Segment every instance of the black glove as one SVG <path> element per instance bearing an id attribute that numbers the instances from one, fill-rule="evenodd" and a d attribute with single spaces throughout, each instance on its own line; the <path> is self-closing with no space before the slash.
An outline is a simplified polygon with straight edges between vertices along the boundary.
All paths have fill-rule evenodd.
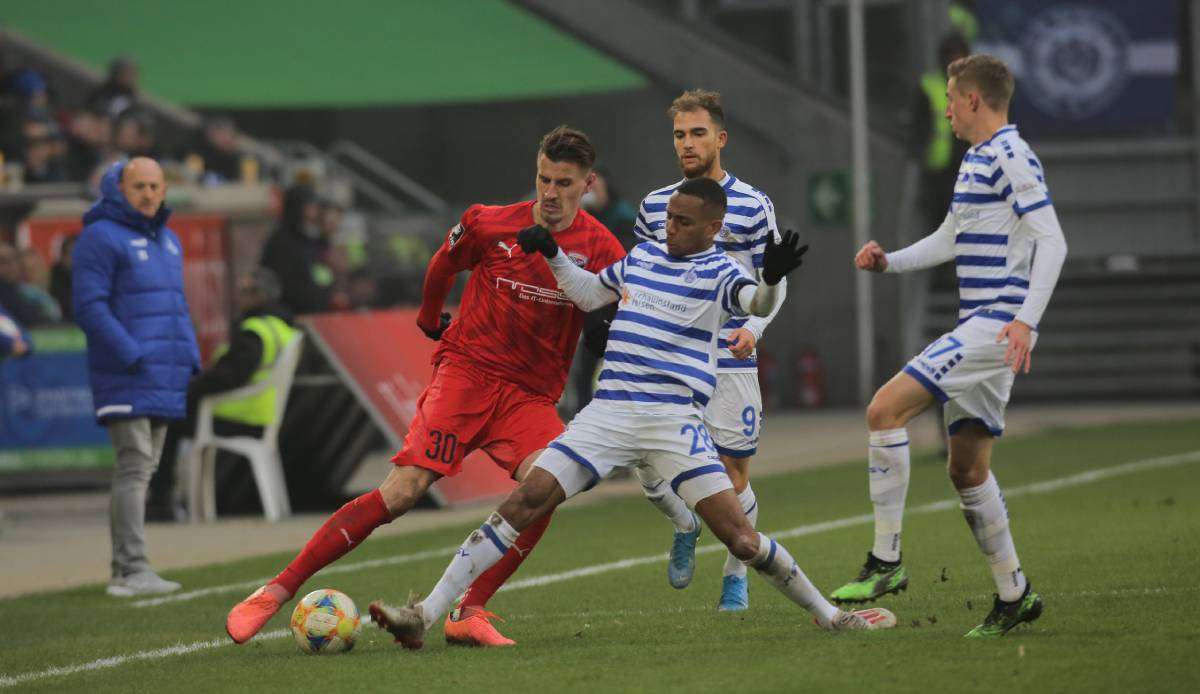
<path id="1" fill-rule="evenodd" d="M 802 258 L 809 248 L 808 244 L 799 247 L 799 235 L 790 229 L 783 232 L 781 243 L 776 244 L 774 233 L 768 233 L 762 264 L 762 279 L 767 284 L 773 286 L 779 283 L 783 277 L 800 266 L 802 262 Z"/>
<path id="2" fill-rule="evenodd" d="M 427 329 L 418 323 L 418 326 L 426 336 L 432 340 L 438 341 L 450 324 L 451 320 L 451 315 L 447 312 L 440 313 L 440 319 L 438 327 L 432 330 Z"/>
<path id="3" fill-rule="evenodd" d="M 534 225 L 520 231 L 517 236 L 517 242 L 525 253 L 530 254 L 534 252 L 539 252 L 548 259 L 558 255 L 558 245 L 553 239 L 550 231 L 538 225 Z"/>

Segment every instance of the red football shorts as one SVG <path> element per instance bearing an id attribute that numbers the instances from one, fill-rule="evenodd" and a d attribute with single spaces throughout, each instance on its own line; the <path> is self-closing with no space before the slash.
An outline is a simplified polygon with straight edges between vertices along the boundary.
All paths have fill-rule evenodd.
<path id="1" fill-rule="evenodd" d="M 449 477 L 460 472 L 463 458 L 476 449 L 483 449 L 500 466 L 513 476 L 526 457 L 544 447 L 565 429 L 552 400 L 532 394 L 513 384 L 488 377 L 462 365 L 446 360 L 437 366 L 430 384 L 422 393 L 402 448 L 391 460 L 395 465 L 424 467 Z"/>

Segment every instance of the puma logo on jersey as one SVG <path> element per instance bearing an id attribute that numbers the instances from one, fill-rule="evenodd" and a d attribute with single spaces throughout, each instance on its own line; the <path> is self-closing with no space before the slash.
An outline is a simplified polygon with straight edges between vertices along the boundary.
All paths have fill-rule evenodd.
<path id="1" fill-rule="evenodd" d="M 497 245 L 506 251 L 507 257 L 511 259 L 511 255 L 513 251 L 518 247 L 516 246 L 510 246 L 502 241 L 498 241 Z"/>

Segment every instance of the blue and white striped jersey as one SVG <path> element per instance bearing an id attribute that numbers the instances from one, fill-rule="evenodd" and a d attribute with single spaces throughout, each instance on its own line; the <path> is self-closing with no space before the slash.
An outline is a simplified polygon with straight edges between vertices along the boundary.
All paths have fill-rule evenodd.
<path id="1" fill-rule="evenodd" d="M 693 413 L 706 406 L 715 388 L 718 332 L 731 316 L 747 316 L 749 307 L 741 307 L 737 295 L 744 286 L 757 284 L 738 262 L 716 248 L 686 257 L 671 256 L 662 242 L 642 242 L 623 259 L 597 273 L 602 284 L 620 296 L 618 310 L 610 327 L 604 361 L 594 399 L 646 404 L 658 412 L 664 407 Z"/>
<path id="2" fill-rule="evenodd" d="M 1041 163 L 1028 145 L 1019 135 L 1014 124 L 999 129 L 992 138 L 970 149 L 963 159 L 955 185 L 949 218 L 954 224 L 954 256 L 960 296 L 959 324 L 974 316 L 1012 321 L 1027 296 L 1035 242 L 1032 234 L 1021 232 L 1020 218 L 1029 212 L 1052 205 Z"/>
<path id="3" fill-rule="evenodd" d="M 773 204 L 765 194 L 727 172 L 720 182 L 726 193 L 728 204 L 723 227 L 715 242 L 716 247 L 738 262 L 749 275 L 756 277 L 761 266 L 768 233 L 774 233 L 779 241 L 779 236 Z M 650 193 L 641 201 L 634 229 L 639 238 L 646 241 L 665 241 L 666 211 L 669 198 L 684 181 L 680 181 Z M 760 321 L 763 328 L 767 321 L 757 318 L 734 317 L 721 328 L 719 339 L 718 370 L 724 372 L 757 370 L 756 352 L 744 360 L 735 359 L 726 345 L 727 334 L 751 321 Z"/>

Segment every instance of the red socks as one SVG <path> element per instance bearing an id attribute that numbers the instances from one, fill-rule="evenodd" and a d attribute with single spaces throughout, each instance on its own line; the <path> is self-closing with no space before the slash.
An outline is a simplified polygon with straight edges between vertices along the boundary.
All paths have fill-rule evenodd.
<path id="1" fill-rule="evenodd" d="M 514 543 L 500 560 L 476 579 L 464 594 L 459 607 L 470 607 L 483 608 L 494 594 L 517 570 L 541 538 L 549 524 L 552 514 L 548 514 L 523 530 Z"/>
<path id="2" fill-rule="evenodd" d="M 379 490 L 375 489 L 347 503 L 335 512 L 314 534 L 299 554 L 271 583 L 281 586 L 293 597 L 301 585 L 319 570 L 340 558 L 363 541 L 374 529 L 391 521 L 392 517 Z"/>

